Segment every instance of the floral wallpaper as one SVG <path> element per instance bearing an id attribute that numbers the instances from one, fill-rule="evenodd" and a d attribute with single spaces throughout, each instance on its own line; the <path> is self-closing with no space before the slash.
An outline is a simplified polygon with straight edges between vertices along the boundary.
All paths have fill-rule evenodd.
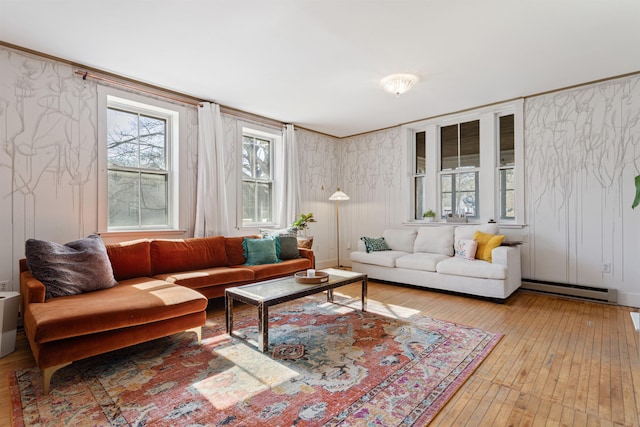
<path id="1" fill-rule="evenodd" d="M 529 226 L 529 243 L 526 248 L 523 275 L 529 278 L 567 283 L 608 287 L 622 290 L 622 302 L 640 304 L 640 295 L 633 283 L 640 274 L 634 255 L 639 249 L 637 242 L 639 213 L 630 209 L 633 198 L 633 177 L 640 172 L 640 74 L 572 89 L 527 99 L 525 103 L 525 147 L 527 215 Z"/>
<path id="2" fill-rule="evenodd" d="M 0 248 L 0 280 L 9 280 L 13 290 L 18 290 L 18 260 L 24 256 L 24 243 L 29 237 L 64 243 L 97 232 L 97 175 L 97 83 L 91 79 L 83 80 L 70 65 L 5 48 L 0 46 L 0 238 L 3 244 Z M 195 192 L 195 167 L 197 156 L 197 114 L 195 107 L 188 109 L 185 129 L 187 144 L 180 149 L 181 168 L 186 171 L 181 177 L 181 192 L 187 201 L 193 199 Z M 184 229 L 192 230 L 193 212 L 192 204 L 187 202 L 180 206 Z"/>
<path id="3" fill-rule="evenodd" d="M 635 254 L 640 253 L 640 212 L 630 208 L 634 193 L 632 178 L 640 172 L 640 73 L 567 90 L 525 98 L 525 227 L 509 231 L 527 241 L 521 246 L 524 278 L 566 283 L 617 288 L 619 304 L 640 307 L 640 291 L 637 286 L 640 269 Z M 0 46 L 0 242 L 0 280 L 10 280 L 13 290 L 18 288 L 18 259 L 24 256 L 24 241 L 30 237 L 66 242 L 97 231 L 97 83 L 80 78 L 72 66 Z M 318 221 L 310 227 L 320 267 L 333 264 L 337 254 L 335 204 L 328 199 L 338 186 L 352 198 L 339 204 L 340 258 L 345 261 L 361 235 L 378 236 L 386 227 L 401 227 L 407 221 L 406 188 L 406 151 L 398 127 L 341 139 L 298 128 L 296 134 L 301 168 L 302 212 L 313 212 Z M 187 145 L 180 147 L 182 204 L 180 214 L 187 234 L 192 232 L 195 206 L 197 150 L 197 109 L 188 108 Z M 225 167 L 229 194 L 235 194 L 238 159 L 237 144 L 230 144 Z M 232 142 L 238 139 L 238 120 L 235 116 L 223 114 L 224 136 Z"/>

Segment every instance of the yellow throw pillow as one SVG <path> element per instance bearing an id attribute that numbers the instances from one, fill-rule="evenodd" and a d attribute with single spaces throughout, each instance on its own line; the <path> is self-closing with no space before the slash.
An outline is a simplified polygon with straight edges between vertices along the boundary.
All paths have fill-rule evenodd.
<path id="1" fill-rule="evenodd" d="M 497 247 L 500 246 L 504 239 L 505 235 L 499 235 L 489 234 L 478 231 L 474 233 L 473 239 L 478 242 L 475 258 L 478 259 L 487 261 L 492 263 L 492 250 Z"/>

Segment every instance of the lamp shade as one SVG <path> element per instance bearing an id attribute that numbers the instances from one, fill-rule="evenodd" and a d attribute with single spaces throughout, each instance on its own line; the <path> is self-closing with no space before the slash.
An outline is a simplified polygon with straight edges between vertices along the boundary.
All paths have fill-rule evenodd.
<path id="1" fill-rule="evenodd" d="M 339 189 L 341 188 L 338 188 L 336 192 L 335 192 L 330 196 L 329 200 L 333 201 L 337 201 L 348 200 L 351 198 Z"/>

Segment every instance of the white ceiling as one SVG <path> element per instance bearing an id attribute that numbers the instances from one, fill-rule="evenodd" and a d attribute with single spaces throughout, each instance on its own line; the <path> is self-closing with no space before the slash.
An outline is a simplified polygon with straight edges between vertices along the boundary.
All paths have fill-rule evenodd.
<path id="1" fill-rule="evenodd" d="M 640 0 L 631 0 L 291 0 L 0 0 L 0 41 L 107 71 L 231 107 L 339 137 L 352 135 L 492 103 L 636 71 L 640 71 Z M 411 91 L 397 98 L 379 88 L 380 78 L 397 72 L 417 74 L 421 79 Z"/>

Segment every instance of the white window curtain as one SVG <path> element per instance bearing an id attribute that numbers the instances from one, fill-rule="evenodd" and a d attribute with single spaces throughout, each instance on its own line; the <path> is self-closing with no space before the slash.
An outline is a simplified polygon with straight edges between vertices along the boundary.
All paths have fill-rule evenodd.
<path id="1" fill-rule="evenodd" d="M 277 169 L 280 173 L 276 181 L 282 183 L 281 188 L 282 194 L 276 215 L 276 219 L 281 227 L 286 227 L 291 225 L 299 213 L 300 198 L 299 189 L 299 163 L 296 139 L 295 136 L 295 129 L 293 124 L 287 124 L 283 130 L 282 152 L 280 157 L 283 163 L 283 167 Z"/>
<path id="2" fill-rule="evenodd" d="M 228 235 L 229 227 L 224 166 L 224 150 L 222 118 L 219 105 L 210 103 L 204 103 L 198 109 L 198 144 L 196 214 L 194 237 L 203 237 L 215 235 Z"/>

